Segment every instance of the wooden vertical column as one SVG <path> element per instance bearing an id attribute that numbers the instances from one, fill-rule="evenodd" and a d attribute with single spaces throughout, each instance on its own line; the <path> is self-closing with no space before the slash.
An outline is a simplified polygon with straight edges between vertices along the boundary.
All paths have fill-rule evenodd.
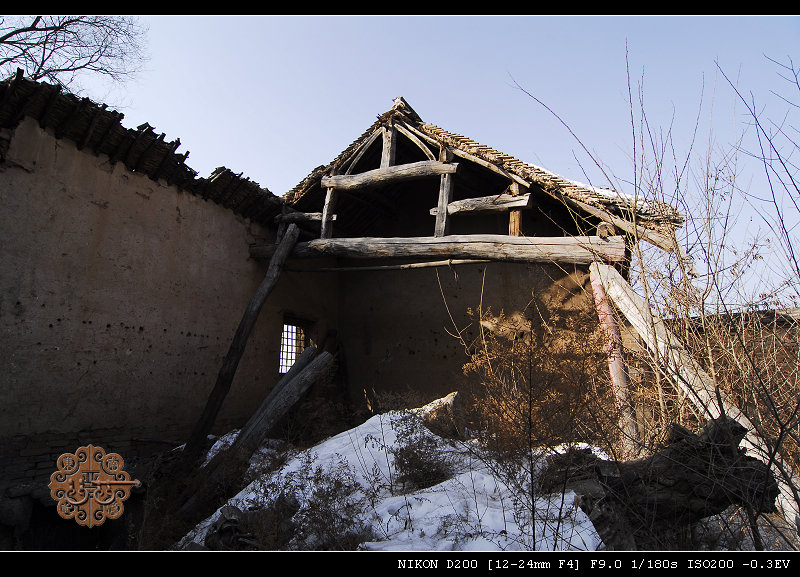
<path id="1" fill-rule="evenodd" d="M 434 236 L 439 237 L 444 236 L 449 234 L 448 204 L 452 201 L 453 191 L 453 182 L 451 173 L 441 175 L 439 195 L 435 226 Z M 452 161 L 453 153 L 442 144 L 439 157 L 439 162 L 448 163 Z"/>
<path id="2" fill-rule="evenodd" d="M 520 236 L 521 222 L 522 213 L 520 208 L 511 208 L 509 211 L 509 221 L 508 236 Z M 512 181 L 510 186 L 511 196 L 520 196 L 521 192 L 519 183 Z"/>
<path id="3" fill-rule="evenodd" d="M 605 344 L 613 394 L 616 406 L 620 416 L 620 427 L 623 434 L 623 447 L 626 453 L 625 458 L 632 458 L 637 456 L 638 450 L 637 444 L 638 436 L 634 412 L 631 406 L 629 396 L 629 383 L 624 363 L 621 334 L 611 305 L 595 266 L 590 266 L 590 279 L 596 308 Z"/>
<path id="4" fill-rule="evenodd" d="M 396 128 L 390 126 L 388 127 L 383 127 L 383 146 L 381 160 L 381 168 L 386 168 L 395 164 L 396 148 Z"/>

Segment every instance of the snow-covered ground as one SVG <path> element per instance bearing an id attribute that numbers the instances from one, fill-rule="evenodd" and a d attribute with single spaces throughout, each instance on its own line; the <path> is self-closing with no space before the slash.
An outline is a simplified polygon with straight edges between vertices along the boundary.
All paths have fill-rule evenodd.
<path id="1" fill-rule="evenodd" d="M 332 437 L 305 451 L 289 453 L 280 467 L 264 474 L 257 474 L 258 466 L 276 455 L 275 446 L 265 445 L 251 462 L 254 480 L 226 504 L 244 512 L 270 509 L 281 495 L 293 495 L 294 527 L 299 527 L 285 547 L 292 549 L 314 549 L 325 546 L 326 531 L 347 530 L 359 534 L 354 538 L 360 550 L 383 551 L 503 551 L 526 550 L 594 551 L 602 547 L 601 541 L 573 493 L 531 496 L 530 485 L 511 475 L 499 473 L 491 460 L 484 458 L 478 446 L 472 443 L 446 441 L 423 427 L 414 427 L 407 412 L 390 412 L 373 417 L 357 427 Z M 432 486 L 418 488 L 428 483 L 404 484 L 403 465 L 397 458 L 410 446 L 417 451 L 416 458 L 431 459 L 433 471 L 447 470 L 447 476 L 431 478 Z M 176 545 L 180 550 L 203 544 L 209 532 L 217 529 L 225 513 L 221 507 L 215 514 L 199 524 Z M 235 431 L 218 440 L 212 452 L 233 441 Z"/>

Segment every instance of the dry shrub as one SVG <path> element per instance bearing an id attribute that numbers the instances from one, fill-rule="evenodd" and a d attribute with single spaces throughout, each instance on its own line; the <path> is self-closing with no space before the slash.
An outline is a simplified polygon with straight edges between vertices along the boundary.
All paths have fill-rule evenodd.
<path id="1" fill-rule="evenodd" d="M 489 309 L 480 313 L 470 309 L 470 317 L 481 322 L 481 335 L 470 349 L 470 361 L 464 365 L 464 374 L 477 376 L 482 386 L 476 392 L 475 410 L 481 421 L 481 430 L 487 431 L 486 439 L 493 449 L 512 457 L 532 447 L 545 447 L 578 441 L 594 443 L 606 448 L 614 445 L 618 434 L 608 382 L 608 367 L 596 316 L 583 312 L 565 312 L 549 311 L 547 320 L 541 315 L 530 315 L 527 327 L 521 327 L 518 319 L 509 320 L 503 311 L 495 317 Z"/>
<path id="2" fill-rule="evenodd" d="M 264 501 L 254 500 L 250 511 L 261 511 L 256 516 L 259 522 L 251 526 L 255 540 L 268 548 L 294 550 L 353 550 L 361 543 L 372 538 L 370 527 L 361 519 L 365 505 L 360 497 L 366 490 L 358 481 L 344 456 L 332 463 L 318 464 L 316 455 L 306 453 L 298 469 L 262 484 L 259 493 L 264 496 Z"/>
<path id="3" fill-rule="evenodd" d="M 395 468 L 395 482 L 401 485 L 402 492 L 406 492 L 430 487 L 449 479 L 453 472 L 453 467 L 447 451 L 438 438 L 428 430 L 422 419 L 416 412 L 408 411 L 403 411 L 398 419 L 392 422 L 392 426 L 402 443 L 389 449 L 392 455 Z"/>

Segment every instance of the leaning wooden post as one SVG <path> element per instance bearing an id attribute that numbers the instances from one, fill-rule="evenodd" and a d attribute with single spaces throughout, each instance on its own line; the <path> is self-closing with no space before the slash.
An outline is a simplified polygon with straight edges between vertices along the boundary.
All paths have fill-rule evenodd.
<path id="1" fill-rule="evenodd" d="M 297 242 L 299 231 L 297 225 L 291 223 L 271 259 L 266 275 L 250 301 L 238 327 L 218 375 L 216 383 L 208 399 L 206 406 L 189 439 L 183 453 L 193 459 L 198 457 L 212 428 L 219 411 L 229 390 L 250 334 L 264 303 L 276 284 L 286 260 Z"/>
<path id="2" fill-rule="evenodd" d="M 632 458 L 638 455 L 637 439 L 638 435 L 634 412 L 630 404 L 629 391 L 629 384 L 624 362 L 621 334 L 612 308 L 595 266 L 590 266 L 590 278 L 595 305 L 598 315 L 600 326 L 605 344 L 613 394 L 617 410 L 620 416 L 620 428 L 622 432 L 623 449 L 626 453 L 623 458 Z"/>
<path id="3" fill-rule="evenodd" d="M 784 462 L 773 441 L 768 443 L 758 435 L 755 426 L 750 420 L 703 369 L 666 326 L 662 320 L 654 315 L 648 304 L 612 266 L 596 262 L 590 266 L 596 273 L 611 301 L 622 313 L 644 342 L 662 368 L 674 378 L 676 385 L 683 389 L 701 413 L 715 419 L 725 416 L 732 418 L 749 429 L 741 445 L 754 456 L 770 466 L 779 482 L 781 494 L 778 498 L 779 506 L 787 520 L 794 522 L 800 535 L 800 479 L 795 474 L 790 464 Z"/>
<path id="4" fill-rule="evenodd" d="M 328 187 L 322 213 L 322 218 L 320 238 L 325 239 L 332 237 L 333 219 L 333 211 L 335 208 L 337 197 L 335 188 Z"/>
<path id="5" fill-rule="evenodd" d="M 301 356 L 283 380 L 274 389 L 241 431 L 230 448 L 217 454 L 204 468 L 200 469 L 189 488 L 185 490 L 179 499 L 179 515 L 183 520 L 195 522 L 198 514 L 204 516 L 210 513 L 208 509 L 209 504 L 217 503 L 221 497 L 227 497 L 221 489 L 226 486 L 226 478 L 234 471 L 241 471 L 263 440 L 264 436 L 296 404 L 309 388 L 323 376 L 333 362 L 333 355 L 325 350 L 317 354 L 315 348 L 309 347 Z"/>

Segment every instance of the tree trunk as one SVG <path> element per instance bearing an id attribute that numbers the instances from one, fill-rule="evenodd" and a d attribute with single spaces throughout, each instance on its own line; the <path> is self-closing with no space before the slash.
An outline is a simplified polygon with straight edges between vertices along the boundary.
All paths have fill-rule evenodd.
<path id="1" fill-rule="evenodd" d="M 733 419 L 722 417 L 709 422 L 699 435 L 674 424 L 672 442 L 650 457 L 629 461 L 606 461 L 592 454 L 590 450 L 578 450 L 551 458 L 541 489 L 546 491 L 572 489 L 580 496 L 582 508 L 589 516 L 607 548 L 616 550 L 663 549 L 666 541 L 683 529 L 700 520 L 723 511 L 732 505 L 751 507 L 754 511 L 766 513 L 777 511 L 775 503 L 779 493 L 778 485 L 768 466 L 759 460 L 747 455 L 737 447 L 748 431 Z"/>

